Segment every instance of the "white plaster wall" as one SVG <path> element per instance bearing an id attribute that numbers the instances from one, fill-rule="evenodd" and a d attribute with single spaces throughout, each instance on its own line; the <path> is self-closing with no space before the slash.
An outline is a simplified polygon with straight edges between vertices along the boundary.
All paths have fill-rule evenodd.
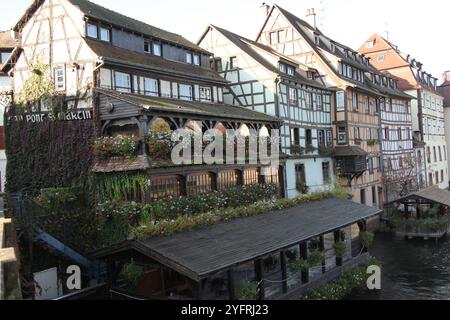
<path id="1" fill-rule="evenodd" d="M 289 198 L 294 198 L 300 195 L 296 189 L 296 179 L 295 166 L 298 164 L 305 164 L 305 169 L 306 183 L 309 188 L 310 193 L 322 191 L 331 190 L 334 188 L 334 174 L 333 170 L 334 166 L 333 160 L 330 158 L 317 158 L 316 160 L 312 159 L 288 160 L 286 163 L 286 196 Z M 322 162 L 330 162 L 330 173 L 331 183 L 325 186 L 323 182 L 322 167 Z"/>

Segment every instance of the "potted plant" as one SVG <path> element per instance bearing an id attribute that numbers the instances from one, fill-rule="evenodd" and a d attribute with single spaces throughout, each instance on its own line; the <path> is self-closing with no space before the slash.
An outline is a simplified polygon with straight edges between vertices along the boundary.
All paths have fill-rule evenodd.
<path id="1" fill-rule="evenodd" d="M 291 153 L 295 155 L 303 155 L 305 152 L 305 148 L 301 147 L 303 146 L 296 145 L 292 145 L 291 148 Z"/>
<path id="2" fill-rule="evenodd" d="M 374 240 L 374 234 L 370 232 L 361 232 L 360 236 L 361 242 L 364 248 L 364 251 L 367 252 L 373 244 Z"/>
<path id="3" fill-rule="evenodd" d="M 297 182 L 296 184 L 296 188 L 299 193 L 303 194 L 307 194 L 309 192 L 309 188 L 305 183 L 301 182 Z"/>
<path id="4" fill-rule="evenodd" d="M 309 153 L 313 153 L 317 151 L 317 147 L 316 149 L 313 145 L 309 144 L 311 145 L 307 145 L 306 149 L 306 153 L 311 154 Z"/>
<path id="5" fill-rule="evenodd" d="M 331 155 L 332 155 L 334 151 L 334 148 L 325 146 L 320 146 L 318 150 L 320 155 L 326 156 Z"/>
<path id="6" fill-rule="evenodd" d="M 257 298 L 257 286 L 255 283 L 251 282 L 242 282 L 239 288 L 239 299 L 242 300 L 256 300 Z"/>
<path id="7" fill-rule="evenodd" d="M 370 139 L 369 141 L 368 139 L 368 143 L 367 141 L 368 146 L 374 146 L 378 144 L 378 141 L 374 139 Z"/>

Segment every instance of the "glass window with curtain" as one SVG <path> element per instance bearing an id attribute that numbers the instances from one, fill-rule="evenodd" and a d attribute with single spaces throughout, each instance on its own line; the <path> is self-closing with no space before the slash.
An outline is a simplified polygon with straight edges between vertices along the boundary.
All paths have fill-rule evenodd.
<path id="1" fill-rule="evenodd" d="M 130 93 L 131 91 L 131 76 L 128 74 L 119 72 L 115 72 L 114 74 L 115 82 L 115 90 L 121 92 L 125 92 Z"/>
<path id="2" fill-rule="evenodd" d="M 158 96 L 159 89 L 158 86 L 158 80 L 149 78 L 144 78 L 144 94 L 150 96 Z"/>

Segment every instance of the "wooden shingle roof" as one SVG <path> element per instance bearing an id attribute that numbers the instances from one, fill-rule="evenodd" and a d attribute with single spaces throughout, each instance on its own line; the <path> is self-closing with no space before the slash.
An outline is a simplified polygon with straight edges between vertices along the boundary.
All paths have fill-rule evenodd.
<path id="1" fill-rule="evenodd" d="M 152 111 L 167 112 L 177 114 L 192 115 L 194 119 L 196 116 L 209 117 L 234 120 L 239 121 L 245 120 L 250 121 L 254 121 L 268 123 L 280 123 L 279 119 L 266 114 L 241 107 L 218 103 L 217 104 L 194 101 L 188 101 L 155 97 L 138 95 L 126 93 L 121 93 L 114 91 L 96 88 L 95 90 L 99 93 L 128 103 L 136 106 L 142 108 L 143 113 Z"/>
<path id="2" fill-rule="evenodd" d="M 217 272 L 226 270 L 243 263 L 249 262 L 280 250 L 285 249 L 317 236 L 335 231 L 365 219 L 377 216 L 381 213 L 380 209 L 357 204 L 351 201 L 335 198 L 309 203 L 293 208 L 248 218 L 237 219 L 190 232 L 178 234 L 168 237 L 153 238 L 146 241 L 136 241 L 124 243 L 116 247 L 95 253 L 94 256 L 102 258 L 126 250 L 135 250 L 197 281 Z"/>
<path id="3" fill-rule="evenodd" d="M 419 198 L 433 202 L 450 207 L 450 191 L 442 189 L 436 186 L 432 187 L 429 187 L 429 188 L 418 191 L 411 194 L 402 199 L 396 201 L 396 202 L 409 199 L 412 198 Z"/>

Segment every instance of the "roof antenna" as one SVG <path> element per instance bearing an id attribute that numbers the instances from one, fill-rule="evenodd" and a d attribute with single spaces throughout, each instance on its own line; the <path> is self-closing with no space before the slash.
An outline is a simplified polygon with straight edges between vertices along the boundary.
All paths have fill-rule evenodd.
<path id="1" fill-rule="evenodd" d="M 386 36 L 386 40 L 389 41 L 390 41 L 389 37 L 389 33 L 388 24 L 386 21 L 385 24 L 386 32 L 385 30 Z"/>
<path id="2" fill-rule="evenodd" d="M 317 29 L 316 15 L 315 10 L 314 8 L 311 8 L 307 10 L 306 18 L 307 17 L 313 16 L 314 18 L 314 28 Z"/>
<path id="3" fill-rule="evenodd" d="M 266 12 L 266 16 L 268 16 L 270 12 L 270 5 L 266 4 L 268 3 L 263 2 L 261 6 L 261 8 L 265 8 Z"/>

